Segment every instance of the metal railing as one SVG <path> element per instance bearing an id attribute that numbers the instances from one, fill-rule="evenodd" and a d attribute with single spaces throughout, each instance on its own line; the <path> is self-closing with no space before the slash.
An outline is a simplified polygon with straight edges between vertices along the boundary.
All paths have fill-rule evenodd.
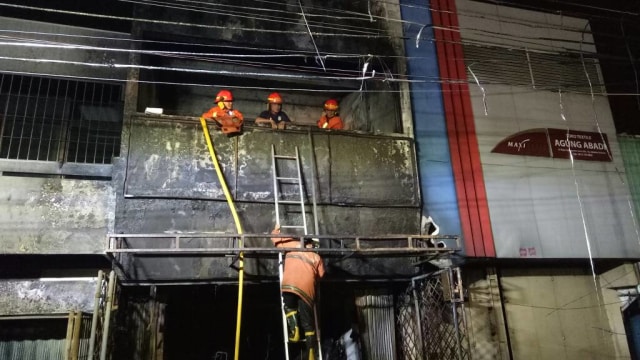
<path id="1" fill-rule="evenodd" d="M 197 233 L 196 233 L 174 233 L 170 234 L 109 234 L 105 246 L 105 253 L 110 254 L 123 253 L 145 255 L 187 255 L 218 256 L 235 255 L 243 252 L 245 256 L 266 255 L 275 255 L 292 250 L 284 248 L 276 248 L 271 245 L 270 237 L 290 237 L 299 240 L 301 245 L 296 251 L 312 251 L 324 256 L 376 256 L 391 257 L 414 256 L 429 256 L 436 257 L 452 254 L 460 250 L 460 241 L 459 236 L 405 235 L 360 236 L 294 235 Z M 322 244 L 320 248 L 314 249 L 307 249 L 302 246 L 306 240 L 315 239 Z M 260 246 L 239 247 L 238 244 L 256 243 L 261 241 L 265 243 Z M 187 239 L 189 244 L 184 245 Z"/>

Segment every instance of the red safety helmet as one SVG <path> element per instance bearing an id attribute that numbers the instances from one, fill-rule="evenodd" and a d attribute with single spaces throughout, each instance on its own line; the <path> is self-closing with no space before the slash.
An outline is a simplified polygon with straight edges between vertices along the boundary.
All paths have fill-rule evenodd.
<path id="1" fill-rule="evenodd" d="M 267 103 L 280 104 L 284 103 L 283 102 L 282 97 L 276 92 L 274 92 L 269 95 L 267 99 Z"/>
<path id="2" fill-rule="evenodd" d="M 227 90 L 221 90 L 216 96 L 215 100 L 216 104 L 218 102 L 233 101 L 233 96 L 231 92 Z"/>
<path id="3" fill-rule="evenodd" d="M 339 109 L 338 102 L 334 99 L 330 99 L 324 102 L 324 110 L 328 110 L 335 111 Z"/>

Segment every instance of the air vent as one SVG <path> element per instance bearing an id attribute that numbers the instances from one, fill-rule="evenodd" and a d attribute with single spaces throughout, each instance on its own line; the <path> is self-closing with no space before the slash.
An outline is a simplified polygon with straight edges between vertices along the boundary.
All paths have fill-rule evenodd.
<path id="1" fill-rule="evenodd" d="M 543 53 L 530 50 L 471 45 L 465 45 L 464 50 L 469 82 L 475 83 L 474 74 L 481 84 L 500 84 L 516 86 L 524 86 L 542 90 L 559 91 L 557 90 L 602 94 L 604 90 L 603 83 L 599 72 L 597 59 L 592 58 L 573 53 Z"/>

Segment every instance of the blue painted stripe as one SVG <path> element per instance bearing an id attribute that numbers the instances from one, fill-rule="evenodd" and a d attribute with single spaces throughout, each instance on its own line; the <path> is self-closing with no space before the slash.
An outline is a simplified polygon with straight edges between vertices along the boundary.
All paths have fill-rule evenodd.
<path id="1" fill-rule="evenodd" d="M 438 63 L 433 31 L 431 27 L 432 20 L 428 1 L 408 0 L 400 0 L 402 21 L 412 22 L 403 24 L 408 72 L 411 79 L 424 79 L 424 82 L 416 82 L 410 84 L 415 137 L 422 198 L 422 211 L 425 216 L 432 216 L 441 229 L 441 233 L 450 235 L 461 234 L 461 227 L 449 147 L 440 81 Z M 416 48 L 416 38 L 421 29 L 420 38 Z"/>

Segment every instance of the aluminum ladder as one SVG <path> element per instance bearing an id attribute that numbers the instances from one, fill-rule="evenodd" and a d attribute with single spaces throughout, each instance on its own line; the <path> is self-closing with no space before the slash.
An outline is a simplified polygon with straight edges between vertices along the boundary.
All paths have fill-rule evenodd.
<path id="1" fill-rule="evenodd" d="M 273 143 L 271 148 L 273 188 L 276 220 L 277 225 L 282 229 L 288 229 L 303 230 L 305 235 L 309 235 L 306 212 L 305 201 L 305 196 L 302 175 L 299 151 L 297 145 L 295 148 L 295 156 L 276 154 Z M 302 220 L 302 224 L 282 224 L 280 214 L 280 205 L 297 205 L 300 209 Z M 285 354 L 285 359 L 289 360 L 289 342 L 284 304 L 284 300 L 281 293 L 281 307 L 283 326 L 283 330 Z M 281 184 L 289 184 L 297 187 L 297 194 L 300 198 L 295 200 L 287 199 L 282 199 Z M 278 172 L 278 165 L 293 161 L 295 161 L 295 169 L 293 172 L 298 176 L 282 176 Z M 279 282 L 282 286 L 284 266 L 284 260 L 283 253 L 278 253 Z M 314 309 L 316 324 L 316 332 L 318 340 L 318 359 L 322 359 L 322 354 L 320 346 L 320 335 L 318 327 L 318 321 L 316 309 Z M 317 224 L 316 210 L 315 187 L 313 193 L 313 214 L 314 220 Z M 291 166 L 289 170 L 291 173 Z"/>
<path id="2" fill-rule="evenodd" d="M 277 155 L 275 152 L 275 147 L 273 144 L 271 149 L 272 155 L 272 169 L 274 196 L 276 223 L 283 229 L 295 229 L 304 231 L 304 235 L 309 235 L 308 230 L 305 205 L 304 194 L 299 152 L 297 145 L 295 148 L 295 156 Z M 297 205 L 300 209 L 302 217 L 302 224 L 296 225 L 285 225 L 281 223 L 280 212 L 280 205 Z M 281 198 L 281 184 L 288 184 L 297 185 L 299 199 L 295 200 Z M 289 161 L 295 161 L 295 172 L 298 177 L 288 176 L 280 176 L 278 173 L 278 164 Z"/>

